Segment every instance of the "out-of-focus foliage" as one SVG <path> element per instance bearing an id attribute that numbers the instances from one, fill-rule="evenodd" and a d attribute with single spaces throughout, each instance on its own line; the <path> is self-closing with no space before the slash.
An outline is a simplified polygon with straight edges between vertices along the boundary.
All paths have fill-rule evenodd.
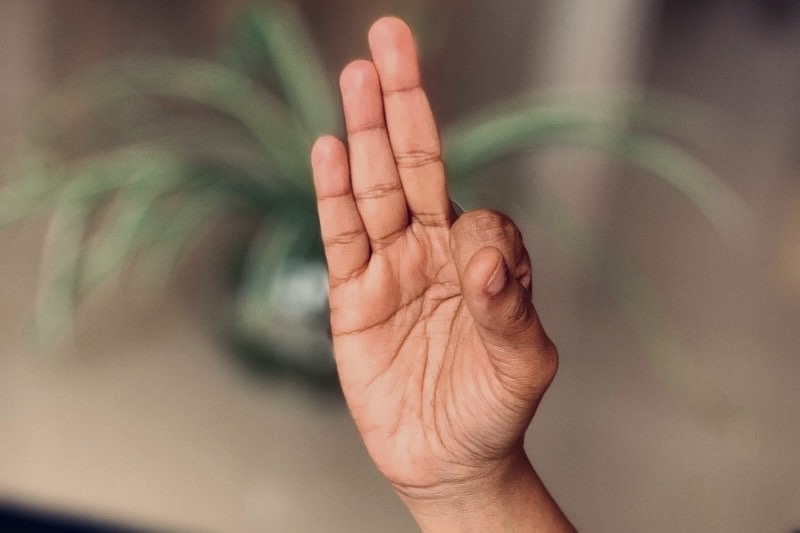
<path id="1" fill-rule="evenodd" d="M 0 196 L 0 224 L 28 216 L 52 213 L 36 330 L 44 342 L 52 341 L 69 321 L 79 300 L 106 278 L 116 275 L 137 257 L 160 273 L 170 273 L 186 248 L 206 225 L 228 213 L 250 216 L 260 224 L 241 266 L 237 298 L 236 339 L 250 348 L 256 346 L 317 374 L 331 370 L 326 337 L 325 286 L 308 154 L 316 135 L 343 131 L 337 93 L 302 18 L 290 4 L 268 4 L 247 8 L 238 18 L 220 62 L 181 58 L 135 58 L 119 61 L 70 82 L 43 102 L 22 154 Z M 696 206 L 724 234 L 746 211 L 738 197 L 697 159 L 668 139 L 675 117 L 694 112 L 690 104 L 673 99 L 621 93 L 580 98 L 528 98 L 510 101 L 477 113 L 442 130 L 451 191 L 462 201 L 470 196 L 487 165 L 511 153 L 542 145 L 563 144 L 598 150 L 664 180 Z M 557 238 L 568 233 L 555 216 L 547 224 Z"/>

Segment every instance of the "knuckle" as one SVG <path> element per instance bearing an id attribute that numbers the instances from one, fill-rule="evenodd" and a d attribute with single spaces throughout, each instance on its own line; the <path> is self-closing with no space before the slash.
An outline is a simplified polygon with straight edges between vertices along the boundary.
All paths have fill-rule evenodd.
<path id="1" fill-rule="evenodd" d="M 398 168 L 405 169 L 414 169 L 424 167 L 433 164 L 437 164 L 441 162 L 441 152 L 435 151 L 417 150 L 419 151 L 412 151 L 396 154 L 395 158 Z"/>
<path id="2" fill-rule="evenodd" d="M 360 188 L 354 192 L 354 198 L 358 201 L 371 200 L 383 198 L 393 194 L 402 193 L 402 185 L 398 182 L 391 182 L 393 183 L 376 184 Z"/>
<path id="3" fill-rule="evenodd" d="M 335 274 L 329 270 L 329 288 L 334 289 L 351 282 L 361 276 L 366 270 L 368 265 L 367 264 L 357 267 L 348 271 Z"/>
<path id="4" fill-rule="evenodd" d="M 379 252 L 390 246 L 400 238 L 405 235 L 407 229 L 403 228 L 390 231 L 387 234 L 371 237 L 370 241 L 373 252 Z"/>
<path id="5" fill-rule="evenodd" d="M 325 248 L 332 248 L 351 244 L 363 235 L 363 231 L 360 229 L 355 229 L 353 230 L 348 230 L 329 235 L 323 235 L 323 244 Z"/>
<path id="6" fill-rule="evenodd" d="M 414 219 L 424 226 L 431 227 L 449 228 L 451 225 L 449 216 L 445 214 L 437 212 L 429 212 L 431 213 L 416 211 L 413 214 Z"/>
<path id="7" fill-rule="evenodd" d="M 480 209 L 467 214 L 465 222 L 480 240 L 495 242 L 502 241 L 513 238 L 516 228 L 511 220 L 505 215 L 496 211 L 488 209 Z"/>

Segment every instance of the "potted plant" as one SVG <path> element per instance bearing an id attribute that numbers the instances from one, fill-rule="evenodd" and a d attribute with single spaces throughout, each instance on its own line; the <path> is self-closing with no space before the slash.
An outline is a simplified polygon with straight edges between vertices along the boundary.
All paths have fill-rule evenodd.
<path id="1" fill-rule="evenodd" d="M 52 213 L 48 243 L 56 259 L 44 281 L 36 320 L 38 336 L 47 343 L 57 337 L 84 294 L 143 254 L 169 270 L 202 228 L 224 214 L 233 212 L 251 218 L 257 227 L 237 268 L 235 314 L 229 331 L 232 342 L 253 362 L 299 373 L 312 379 L 329 378 L 334 372 L 327 334 L 326 274 L 320 244 L 308 156 L 309 148 L 318 134 L 342 131 L 338 97 L 301 16 L 288 4 L 267 4 L 245 9 L 237 21 L 223 62 L 171 57 L 129 58 L 106 66 L 66 84 L 43 103 L 24 150 L 0 196 L 0 224 L 36 214 Z M 548 144 L 567 144 L 600 151 L 661 178 L 686 197 L 715 225 L 722 230 L 743 211 L 741 202 L 727 186 L 683 148 L 669 140 L 669 115 L 687 105 L 677 100 L 621 93 L 578 99 L 524 97 L 504 102 L 448 126 L 442 133 L 446 163 L 453 196 L 468 206 L 482 170 L 498 159 L 518 151 Z M 75 142 L 76 124 L 90 124 L 91 143 Z"/>

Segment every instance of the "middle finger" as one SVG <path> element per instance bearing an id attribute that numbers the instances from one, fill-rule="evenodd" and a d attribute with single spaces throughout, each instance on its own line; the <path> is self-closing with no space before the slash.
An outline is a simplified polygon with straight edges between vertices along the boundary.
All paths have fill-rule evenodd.
<path id="1" fill-rule="evenodd" d="M 357 206 L 367 232 L 373 251 L 378 251 L 403 235 L 408 225 L 408 209 L 405 196 L 395 162 L 386 127 L 380 84 L 377 72 L 372 62 L 359 59 L 348 65 L 341 74 L 340 83 L 349 145 L 352 188 Z"/>

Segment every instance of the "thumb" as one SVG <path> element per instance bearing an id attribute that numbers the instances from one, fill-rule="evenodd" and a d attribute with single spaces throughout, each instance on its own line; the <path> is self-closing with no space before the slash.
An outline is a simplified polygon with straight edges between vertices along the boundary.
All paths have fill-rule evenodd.
<path id="1" fill-rule="evenodd" d="M 557 354 L 554 346 L 544 331 L 532 302 L 530 290 L 512 275 L 500 250 L 488 245 L 474 253 L 468 262 L 461 277 L 462 293 L 485 348 L 503 374 L 510 377 L 527 377 L 543 383 L 545 387 L 552 380 L 557 364 Z M 531 363 L 536 368 L 531 373 Z"/>

